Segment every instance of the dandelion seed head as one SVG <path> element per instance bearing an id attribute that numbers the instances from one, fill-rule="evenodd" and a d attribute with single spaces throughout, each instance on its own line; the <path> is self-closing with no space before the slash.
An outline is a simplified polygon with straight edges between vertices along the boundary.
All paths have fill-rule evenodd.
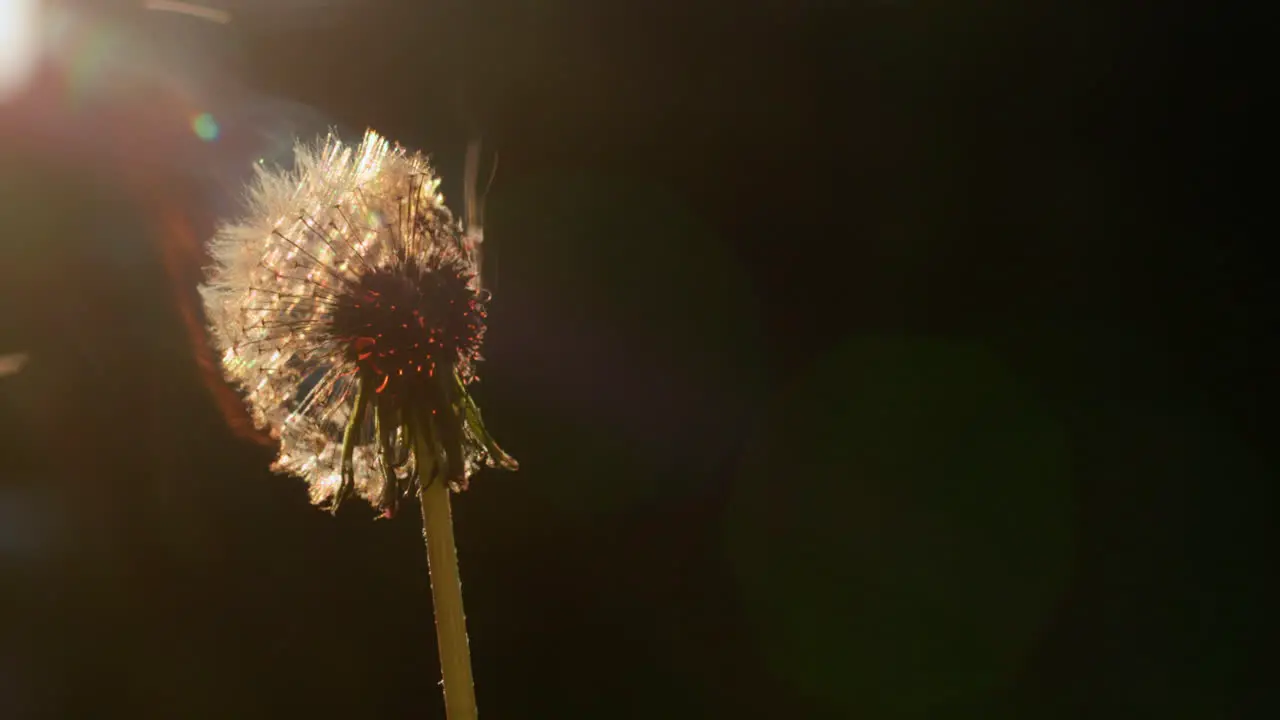
<path id="1" fill-rule="evenodd" d="M 401 471 L 413 472 L 407 417 L 415 404 L 447 404 L 457 422 L 463 453 L 449 482 L 461 483 L 481 465 L 515 466 L 486 436 L 464 387 L 473 381 L 485 328 L 485 299 L 480 283 L 476 241 L 449 212 L 429 162 L 368 130 L 359 146 L 346 144 L 332 135 L 315 144 L 298 144 L 292 170 L 256 165 L 243 217 L 220 226 L 209 246 L 214 262 L 201 294 L 226 378 L 242 389 L 254 423 L 280 440 L 280 453 L 272 469 L 306 479 L 313 503 L 331 503 L 349 476 L 353 491 L 376 505 L 385 505 Z M 373 414 L 357 408 L 361 387 L 374 387 L 377 397 Z M 444 376 L 458 383 L 456 392 L 441 384 Z"/>

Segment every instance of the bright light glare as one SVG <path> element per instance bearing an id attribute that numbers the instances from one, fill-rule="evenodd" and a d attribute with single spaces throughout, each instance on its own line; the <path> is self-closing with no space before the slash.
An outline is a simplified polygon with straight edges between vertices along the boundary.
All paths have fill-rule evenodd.
<path id="1" fill-rule="evenodd" d="M 21 90 L 34 67 L 38 49 L 37 6 L 38 0 L 0 0 L 0 101 L 4 101 L 8 96 Z"/>

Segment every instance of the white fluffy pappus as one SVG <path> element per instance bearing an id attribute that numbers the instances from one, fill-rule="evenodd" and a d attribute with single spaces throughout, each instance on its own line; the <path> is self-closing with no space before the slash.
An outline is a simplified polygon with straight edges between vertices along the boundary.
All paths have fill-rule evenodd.
<path id="1" fill-rule="evenodd" d="M 479 232 L 454 219 L 439 192 L 439 180 L 425 157 L 392 144 L 370 129 L 358 146 L 343 143 L 332 134 L 313 144 L 298 144 L 292 170 L 259 167 L 248 189 L 247 210 L 240 219 L 220 225 L 209 246 L 214 263 L 200 291 L 226 379 L 242 389 L 254 423 L 280 440 L 280 451 L 272 469 L 304 478 L 314 503 L 336 507 L 352 490 L 390 515 L 398 498 L 414 492 L 423 460 L 435 470 L 426 473 L 460 489 L 481 465 L 514 469 L 517 464 L 490 439 L 466 388 L 475 378 L 487 298 L 479 279 Z M 414 437 L 425 437 L 433 454 L 421 459 Z"/>

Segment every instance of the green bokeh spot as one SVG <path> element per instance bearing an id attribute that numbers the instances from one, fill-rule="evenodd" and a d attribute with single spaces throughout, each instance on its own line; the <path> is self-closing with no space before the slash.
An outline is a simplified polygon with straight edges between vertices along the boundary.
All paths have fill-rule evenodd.
<path id="1" fill-rule="evenodd" d="M 978 348 L 918 339 L 853 341 L 820 362 L 771 405 L 769 423 L 744 457 L 739 485 L 727 515 L 727 547 L 764 661 L 797 690 L 837 712 L 860 717 L 948 717 L 987 708 L 998 714 L 993 698 L 1014 676 L 1062 590 L 1070 561 L 1073 508 L 1066 441 L 1055 422 L 993 356 Z"/>
<path id="2" fill-rule="evenodd" d="M 218 137 L 220 129 L 214 118 L 209 113 L 202 113 L 192 120 L 192 127 L 196 135 L 201 139 L 205 141 L 213 141 Z"/>

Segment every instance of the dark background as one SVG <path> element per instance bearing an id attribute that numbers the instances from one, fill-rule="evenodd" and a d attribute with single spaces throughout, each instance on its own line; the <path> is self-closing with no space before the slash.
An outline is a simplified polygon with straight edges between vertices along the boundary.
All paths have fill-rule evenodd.
<path id="1" fill-rule="evenodd" d="M 1275 451 L 1262 423 L 1275 399 L 1274 365 L 1261 350 L 1277 319 L 1264 300 L 1263 232 L 1246 221 L 1270 181 L 1249 133 L 1263 24 L 1214 7 L 1155 3 L 907 2 L 836 0 L 710 2 L 226 0 L 235 19 L 226 26 L 122 2 L 62 2 L 48 58 L 22 93 L 0 104 L 0 353 L 28 352 L 27 368 L 0 381 L 0 714 L 2 718 L 443 717 L 424 554 L 414 516 L 381 523 L 354 505 L 335 519 L 307 506 L 303 483 L 268 473 L 272 450 L 246 437 L 235 399 L 211 373 L 199 315 L 200 244 L 229 212 L 251 161 L 285 159 L 293 135 L 371 127 L 434 154 L 456 210 L 465 142 L 480 133 L 501 158 L 488 206 L 487 274 L 495 297 L 479 399 L 495 437 L 523 464 L 518 474 L 482 473 L 454 506 L 480 709 L 490 718 L 1262 718 L 1274 711 L 1270 634 Z M 201 112 L 219 123 L 217 139 L 200 141 L 190 123 Z"/>

